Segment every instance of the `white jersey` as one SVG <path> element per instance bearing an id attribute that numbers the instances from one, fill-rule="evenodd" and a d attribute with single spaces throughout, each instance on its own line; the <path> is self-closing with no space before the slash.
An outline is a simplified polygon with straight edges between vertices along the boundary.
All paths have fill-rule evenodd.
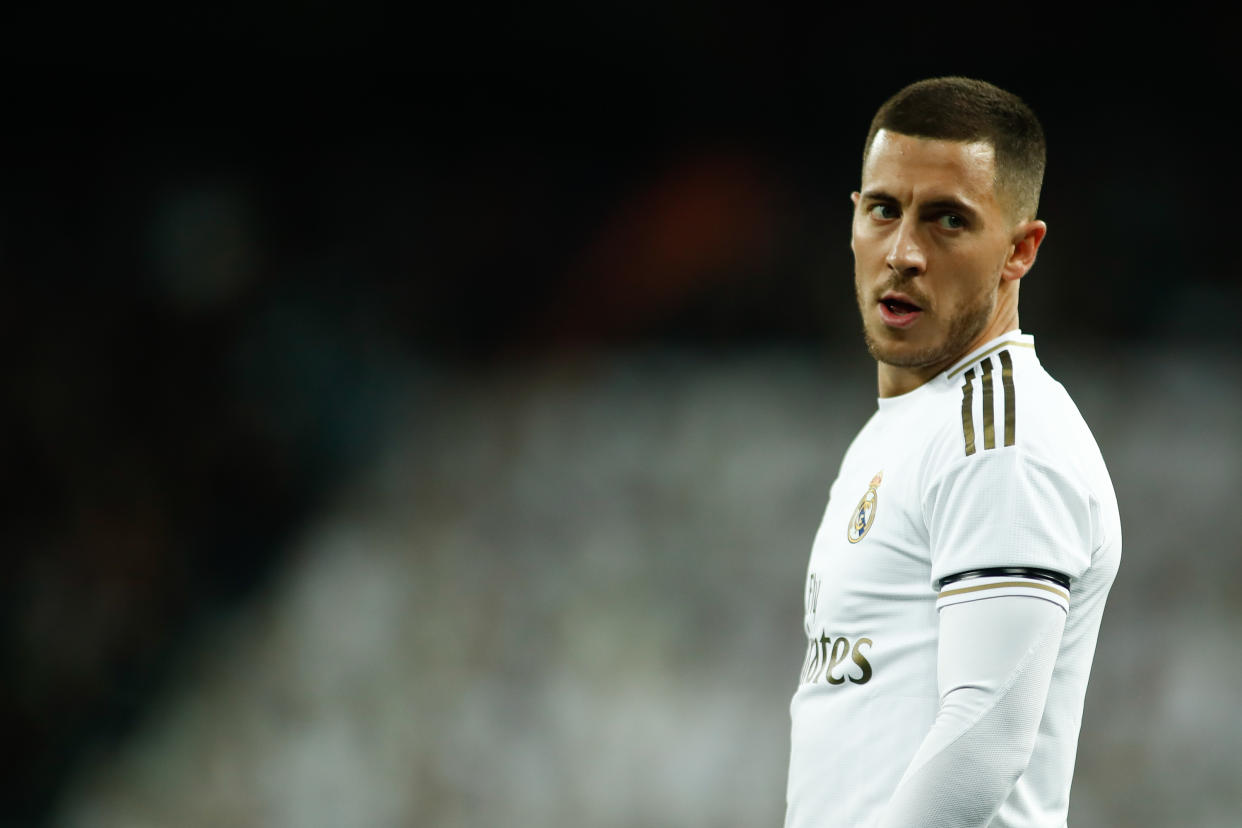
<path id="1" fill-rule="evenodd" d="M 1120 521 L 1112 485 L 1094 438 L 1064 388 L 1047 374 L 1036 357 L 1033 337 L 1014 331 L 985 344 L 921 387 L 898 397 L 885 398 L 846 452 L 812 549 L 805 589 L 806 658 L 791 706 L 792 729 L 786 828 L 821 826 L 864 828 L 875 824 L 937 714 L 937 607 L 999 595 L 1024 595 L 1054 601 L 1068 612 L 1031 760 L 989 825 L 1019 828 L 1064 826 L 1085 692 L 1106 596 L 1118 567 L 1121 549 Z"/>

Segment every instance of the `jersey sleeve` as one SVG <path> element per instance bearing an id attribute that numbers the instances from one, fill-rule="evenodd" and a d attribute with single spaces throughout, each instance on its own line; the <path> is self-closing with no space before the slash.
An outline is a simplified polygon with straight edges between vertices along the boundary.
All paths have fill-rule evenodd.
<path id="1" fill-rule="evenodd" d="M 967 602 L 946 609 L 940 613 L 937 673 L 940 698 L 936 719 L 910 763 L 879 821 L 881 828 L 982 828 L 988 825 L 1032 759 L 1067 616 L 1049 603 L 1010 596 L 999 600 Z"/>
<path id="2" fill-rule="evenodd" d="M 1081 576 L 1090 565 L 1095 531 L 1095 510 L 1089 490 L 1071 475 L 1015 447 L 960 458 L 930 482 L 923 497 L 923 510 L 929 538 L 933 589 L 939 589 L 943 581 L 968 572 L 976 576 L 1024 568 L 1059 574 L 1071 581 Z"/>

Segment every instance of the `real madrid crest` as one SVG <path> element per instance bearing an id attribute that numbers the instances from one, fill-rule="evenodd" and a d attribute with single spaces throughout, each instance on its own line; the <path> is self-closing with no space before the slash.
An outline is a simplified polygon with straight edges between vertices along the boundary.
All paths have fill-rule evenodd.
<path id="1" fill-rule="evenodd" d="M 847 537 L 850 543 L 857 543 L 868 533 L 876 518 L 878 502 L 878 487 L 881 483 L 883 474 L 882 470 L 873 477 L 867 490 L 855 508 L 848 527 Z"/>

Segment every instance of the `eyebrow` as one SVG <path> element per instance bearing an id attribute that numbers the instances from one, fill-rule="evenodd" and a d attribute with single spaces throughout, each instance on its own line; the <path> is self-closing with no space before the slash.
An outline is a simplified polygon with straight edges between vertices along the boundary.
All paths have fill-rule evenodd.
<path id="1" fill-rule="evenodd" d="M 945 198 L 927 202 L 921 205 L 922 209 L 927 210 L 949 210 L 966 214 L 970 216 L 974 216 L 978 213 L 974 208 L 962 201 L 954 198 Z"/>

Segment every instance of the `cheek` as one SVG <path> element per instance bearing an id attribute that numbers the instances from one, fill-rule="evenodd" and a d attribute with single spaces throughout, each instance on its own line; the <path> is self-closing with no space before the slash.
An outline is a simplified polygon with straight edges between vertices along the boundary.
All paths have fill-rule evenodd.
<path id="1" fill-rule="evenodd" d="M 961 271 L 964 278 L 960 280 L 959 293 L 964 297 L 974 297 L 996 289 L 1003 269 L 1005 258 L 994 256 L 991 250 L 971 257 L 967 260 L 962 262 Z"/>
<path id="2" fill-rule="evenodd" d="M 944 277 L 933 288 L 939 309 L 951 316 L 965 309 L 979 304 L 995 287 L 996 281 L 988 267 L 988 263 L 980 259 L 960 260 L 954 261 L 944 261 L 944 267 L 938 272 Z"/>
<path id="3" fill-rule="evenodd" d="M 856 225 L 851 235 L 850 247 L 856 262 L 872 264 L 879 258 L 883 258 L 884 254 L 880 253 L 881 245 L 873 232 L 868 233 L 868 228 L 864 228 L 860 231 Z"/>

